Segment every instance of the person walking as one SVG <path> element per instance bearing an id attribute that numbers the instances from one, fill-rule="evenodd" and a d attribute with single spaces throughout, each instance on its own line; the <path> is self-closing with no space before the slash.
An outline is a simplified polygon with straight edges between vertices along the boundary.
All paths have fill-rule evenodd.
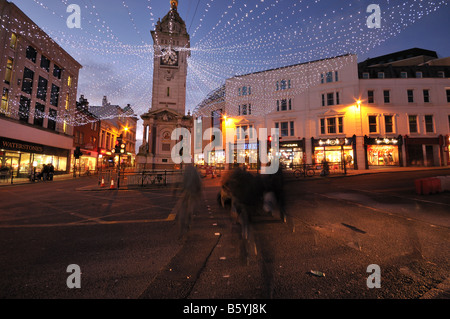
<path id="1" fill-rule="evenodd" d="M 202 180 L 200 175 L 197 169 L 192 165 L 186 165 L 184 173 L 182 182 L 178 185 L 180 189 L 181 195 L 174 209 L 177 214 L 177 221 L 179 229 L 179 239 L 183 238 L 190 229 L 195 209 L 201 198 L 202 194 Z"/>
<path id="2" fill-rule="evenodd" d="M 45 183 L 48 179 L 49 172 L 49 168 L 48 165 L 44 164 L 43 166 L 42 175 L 43 180 Z"/>
<path id="3" fill-rule="evenodd" d="M 53 181 L 54 175 L 54 167 L 52 163 L 50 163 L 49 166 L 49 180 L 52 181 Z"/>

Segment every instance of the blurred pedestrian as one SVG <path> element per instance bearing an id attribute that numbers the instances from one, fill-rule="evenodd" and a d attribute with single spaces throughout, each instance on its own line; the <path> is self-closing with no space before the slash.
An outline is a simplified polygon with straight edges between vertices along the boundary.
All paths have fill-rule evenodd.
<path id="1" fill-rule="evenodd" d="M 179 228 L 179 237 L 182 238 L 190 229 L 194 213 L 198 203 L 201 198 L 202 194 L 202 179 L 197 169 L 192 165 L 187 165 L 183 174 L 183 178 L 182 182 L 178 184 L 179 188 L 180 188 L 181 196 L 176 205 L 175 210 L 177 214 L 177 220 Z"/>
<path id="2" fill-rule="evenodd" d="M 49 166 L 49 180 L 52 181 L 53 181 L 54 175 L 54 167 L 52 163 L 50 163 Z"/>
<path id="3" fill-rule="evenodd" d="M 43 180 L 45 183 L 48 179 L 49 171 L 49 166 L 45 164 L 43 165 L 42 176 Z"/>

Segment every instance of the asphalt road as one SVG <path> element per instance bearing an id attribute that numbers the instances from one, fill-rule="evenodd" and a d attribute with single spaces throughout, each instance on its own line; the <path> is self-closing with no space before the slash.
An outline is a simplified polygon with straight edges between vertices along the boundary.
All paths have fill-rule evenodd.
<path id="1" fill-rule="evenodd" d="M 94 178 L 0 188 L 0 299 L 46 298 L 90 299 L 95 298 L 130 299 L 271 299 L 342 299 L 378 298 L 387 299 L 448 298 L 449 256 L 450 193 L 420 197 L 414 193 L 414 179 L 432 175 L 450 175 L 450 170 L 441 170 L 308 180 L 286 182 L 290 223 L 284 224 L 274 217 L 259 217 L 253 225 L 252 232 L 257 252 L 247 265 L 243 258 L 238 226 L 231 223 L 228 212 L 215 202 L 220 180 L 205 180 L 206 189 L 187 239 L 179 240 L 172 210 L 177 199 L 169 189 L 110 191 L 80 191 L 83 187 L 96 183 Z M 367 267 L 373 264 L 379 265 L 381 272 L 381 289 L 367 288 Z M 81 270 L 81 289 L 68 289 L 66 281 L 71 274 L 66 271 L 71 264 L 79 265 Z M 325 272 L 325 277 L 312 276 L 310 270 Z"/>

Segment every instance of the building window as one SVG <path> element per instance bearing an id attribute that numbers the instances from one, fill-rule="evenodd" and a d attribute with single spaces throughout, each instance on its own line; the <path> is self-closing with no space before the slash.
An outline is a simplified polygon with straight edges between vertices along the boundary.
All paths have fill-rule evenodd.
<path id="1" fill-rule="evenodd" d="M 336 134 L 337 130 L 336 129 L 336 118 L 328 118 L 327 121 L 327 133 L 330 134 Z"/>
<path id="2" fill-rule="evenodd" d="M 8 104 L 9 90 L 7 88 L 3 88 L 0 113 L 5 114 L 8 112 Z"/>
<path id="3" fill-rule="evenodd" d="M 22 91 L 28 94 L 32 94 L 34 77 L 34 71 L 31 70 L 25 67 L 24 72 L 22 84 Z"/>
<path id="4" fill-rule="evenodd" d="M 408 73 L 406 72 L 401 72 L 400 75 L 401 78 L 408 78 Z"/>
<path id="5" fill-rule="evenodd" d="M 394 129 L 393 116 L 391 115 L 386 115 L 385 118 L 385 131 L 388 135 L 390 133 L 394 133 Z"/>
<path id="6" fill-rule="evenodd" d="M 295 124 L 292 120 L 290 123 L 290 136 L 295 136 Z"/>
<path id="7" fill-rule="evenodd" d="M 321 77 L 321 82 L 320 80 L 321 84 L 324 84 L 324 75 L 322 72 Z"/>
<path id="8" fill-rule="evenodd" d="M 416 78 L 423 78 L 423 73 L 421 72 L 416 72 Z"/>
<path id="9" fill-rule="evenodd" d="M 49 110 L 48 123 L 47 128 L 51 130 L 56 131 L 57 113 L 57 111 L 53 109 L 51 109 Z M 82 139 L 80 135 L 80 141 Z M 82 144 L 81 141 L 80 142 L 80 144 Z"/>
<path id="10" fill-rule="evenodd" d="M 443 71 L 438 71 L 437 76 L 439 78 L 445 78 L 445 72 Z"/>
<path id="11" fill-rule="evenodd" d="M 13 61 L 15 61 L 11 58 L 8 58 L 7 63 L 5 77 L 5 83 L 10 84 L 12 77 Z"/>
<path id="12" fill-rule="evenodd" d="M 170 87 L 167 87 L 167 97 L 170 97 Z"/>
<path id="13" fill-rule="evenodd" d="M 43 55 L 42 54 L 40 67 L 48 72 L 49 72 L 50 68 L 50 60 Z"/>
<path id="14" fill-rule="evenodd" d="M 450 103 L 450 89 L 447 89 L 446 92 L 447 98 L 447 102 Z"/>
<path id="15" fill-rule="evenodd" d="M 335 81 L 338 82 L 339 80 L 339 76 L 338 71 L 335 71 Z"/>
<path id="16" fill-rule="evenodd" d="M 46 101 L 47 91 L 48 84 L 48 80 L 45 79 L 41 77 L 39 77 L 38 87 L 37 94 L 37 98 L 43 101 Z"/>
<path id="17" fill-rule="evenodd" d="M 50 101 L 51 105 L 58 107 L 59 96 L 59 92 L 60 88 L 57 86 L 53 84 L 52 83 L 51 99 Z"/>
<path id="18" fill-rule="evenodd" d="M 277 111 L 286 111 L 288 110 L 288 106 L 289 104 L 289 109 L 290 111 L 292 107 L 291 100 L 290 98 L 289 101 L 286 99 L 282 99 L 284 100 L 278 100 L 277 103 Z"/>
<path id="19" fill-rule="evenodd" d="M 242 90 L 242 94 L 243 96 L 247 96 L 247 87 L 243 87 Z"/>
<path id="20" fill-rule="evenodd" d="M 428 89 L 424 89 L 426 90 L 423 90 L 424 103 L 430 103 L 430 91 Z"/>
<path id="21" fill-rule="evenodd" d="M 326 77 L 326 83 L 332 83 L 333 81 L 333 72 L 327 72 Z"/>
<path id="22" fill-rule="evenodd" d="M 31 46 L 28 46 L 26 50 L 26 58 L 33 62 L 34 63 L 36 63 L 37 56 L 37 52 L 36 49 Z"/>
<path id="23" fill-rule="evenodd" d="M 378 79 L 384 79 L 385 77 L 385 73 L 383 72 L 379 72 L 378 75 Z"/>
<path id="24" fill-rule="evenodd" d="M 362 79 L 370 79 L 370 74 L 366 72 L 364 72 L 362 77 L 364 78 Z"/>
<path id="25" fill-rule="evenodd" d="M 333 106 L 334 104 L 334 93 L 327 93 L 327 105 L 329 106 Z"/>
<path id="26" fill-rule="evenodd" d="M 30 110 L 31 100 L 23 96 L 21 96 L 19 108 L 19 120 L 23 122 L 28 123 Z"/>
<path id="27" fill-rule="evenodd" d="M 68 92 L 66 95 L 65 105 L 65 109 L 68 110 L 69 110 L 69 104 L 70 96 Z"/>
<path id="28" fill-rule="evenodd" d="M 53 75 L 55 77 L 59 79 L 61 79 L 62 74 L 62 70 L 59 66 L 55 64 L 54 66 Z"/>
<path id="29" fill-rule="evenodd" d="M 384 102 L 385 104 L 389 104 L 390 102 L 390 91 L 388 90 L 384 90 L 383 95 L 384 93 Z"/>
<path id="30" fill-rule="evenodd" d="M 368 103 L 371 104 L 375 103 L 374 98 L 374 92 L 373 90 L 369 90 L 368 93 Z"/>
<path id="31" fill-rule="evenodd" d="M 72 86 L 72 77 L 70 76 L 68 76 L 68 79 L 67 84 L 69 88 Z"/>
<path id="32" fill-rule="evenodd" d="M 286 90 L 287 88 L 287 84 L 286 80 L 282 80 L 281 83 L 281 90 Z"/>
<path id="33" fill-rule="evenodd" d="M 377 133 L 378 131 L 378 117 L 376 116 L 369 116 L 369 132 L 372 133 Z"/>
<path id="34" fill-rule="evenodd" d="M 36 103 L 35 110 L 34 125 L 38 126 L 43 127 L 45 114 L 45 105 L 38 103 Z"/>
<path id="35" fill-rule="evenodd" d="M 281 137 L 288 137 L 289 135 L 289 122 L 281 122 L 280 125 L 280 133 Z"/>
<path id="36" fill-rule="evenodd" d="M 276 91 L 279 91 L 279 83 L 277 80 L 276 85 Z"/>
<path id="37" fill-rule="evenodd" d="M 321 133 L 322 135 L 329 134 L 335 134 L 340 133 L 338 134 L 343 134 L 344 130 L 343 125 L 343 117 L 335 117 L 331 118 L 326 118 L 320 119 L 320 127 Z"/>
<path id="38" fill-rule="evenodd" d="M 242 115 L 248 115 L 247 106 L 248 105 L 243 105 L 242 108 Z"/>
<path id="39" fill-rule="evenodd" d="M 417 116 L 418 115 L 411 115 L 407 118 L 409 118 L 409 129 L 410 133 L 418 133 Z"/>
<path id="40" fill-rule="evenodd" d="M 426 133 L 434 133 L 434 126 L 433 115 L 425 115 L 425 121 Z"/>
<path id="41" fill-rule="evenodd" d="M 17 35 L 14 33 L 11 34 L 10 47 L 11 49 L 15 50 L 17 43 Z"/>
<path id="42" fill-rule="evenodd" d="M 336 105 L 340 105 L 340 93 L 338 92 L 336 92 Z"/>
<path id="43" fill-rule="evenodd" d="M 322 107 L 325 107 L 326 106 L 325 102 L 326 104 L 325 99 L 325 94 L 322 94 Z"/>
<path id="44" fill-rule="evenodd" d="M 414 103 L 414 91 L 412 90 L 407 90 L 408 103 Z"/>

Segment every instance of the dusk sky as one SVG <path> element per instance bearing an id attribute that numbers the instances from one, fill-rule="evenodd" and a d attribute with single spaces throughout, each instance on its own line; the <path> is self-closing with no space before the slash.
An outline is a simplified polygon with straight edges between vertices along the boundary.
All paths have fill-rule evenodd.
<path id="1" fill-rule="evenodd" d="M 313 1 L 285 0 L 180 0 L 178 11 L 185 21 L 191 37 L 192 56 L 189 62 L 187 93 L 187 108 L 193 110 L 210 91 L 224 84 L 225 79 L 238 75 L 350 53 L 356 53 L 360 61 L 368 58 L 416 47 L 434 50 L 442 57 L 450 56 L 450 44 L 448 32 L 450 28 L 450 12 L 449 1 L 397 1 L 381 0 L 376 3 L 380 5 L 382 23 L 380 29 L 368 29 L 367 24 L 367 8 L 373 1 L 343 1 L 317 0 Z M 153 50 L 150 33 L 158 19 L 164 17 L 171 7 L 168 0 L 13 0 L 17 6 L 83 65 L 79 80 L 78 97 L 82 94 L 94 105 L 100 105 L 105 94 L 111 103 L 123 106 L 130 103 L 138 116 L 148 111 L 151 104 L 153 64 L 152 58 Z M 69 29 L 65 23 L 70 14 L 65 11 L 70 4 L 78 4 L 81 8 L 81 29 Z"/>

